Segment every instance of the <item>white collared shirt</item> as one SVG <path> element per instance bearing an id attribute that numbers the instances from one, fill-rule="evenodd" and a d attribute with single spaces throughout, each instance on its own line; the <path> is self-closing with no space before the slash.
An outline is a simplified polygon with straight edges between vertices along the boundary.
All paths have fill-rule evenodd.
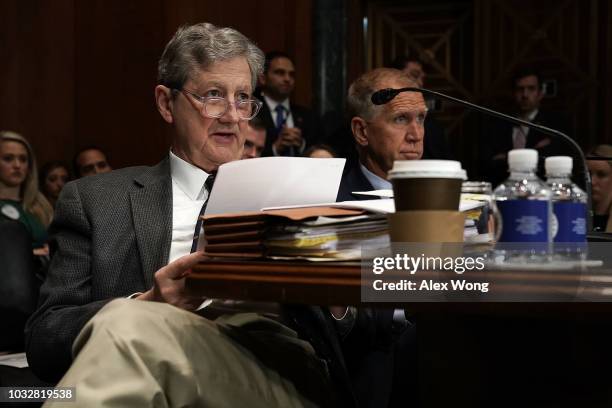
<path id="1" fill-rule="evenodd" d="M 285 122 L 285 126 L 289 128 L 296 127 L 293 119 L 293 115 L 290 108 L 290 103 L 288 98 L 279 103 L 279 102 L 273 100 L 264 94 L 262 93 L 263 98 L 270 111 L 274 125 L 276 126 L 276 123 L 278 114 L 275 108 L 279 105 L 282 105 L 285 109 L 285 115 L 287 115 Z M 301 154 L 304 152 L 306 145 L 305 139 L 302 139 L 302 143 L 297 153 Z M 272 151 L 274 156 L 280 156 L 275 147 L 276 146 L 272 145 Z"/>
<path id="2" fill-rule="evenodd" d="M 195 228 L 200 211 L 209 194 L 204 184 L 209 175 L 203 170 L 183 160 L 170 151 L 170 167 L 172 182 L 172 206 L 173 210 L 172 235 L 169 258 L 169 263 L 182 256 L 189 254 L 191 250 Z M 218 299 L 205 299 L 197 310 L 201 310 L 208 307 L 215 307 L 227 313 L 252 312 L 257 312 L 273 318 L 280 315 L 277 303 L 250 302 Z M 337 319 L 343 330 L 348 333 L 354 325 L 356 311 L 351 313 L 347 313 L 341 319 Z M 141 293 L 135 293 L 128 298 L 135 297 Z"/>
<path id="3" fill-rule="evenodd" d="M 182 256 L 190 253 L 192 245 L 195 228 L 200 211 L 209 194 L 204 185 L 209 174 L 203 170 L 187 162 L 170 152 L 170 167 L 172 182 L 172 237 L 169 258 L 169 263 Z"/>
<path id="4" fill-rule="evenodd" d="M 290 103 L 288 98 L 281 102 L 280 103 L 273 100 L 264 94 L 263 93 L 263 98 L 269 109 L 273 120 L 274 125 L 276 126 L 277 120 L 277 116 L 276 107 L 281 104 L 285 109 L 285 115 L 289 115 L 288 116 L 285 123 L 286 127 L 294 127 L 293 115 L 291 113 L 290 107 Z"/>
<path id="5" fill-rule="evenodd" d="M 525 148 L 526 144 L 526 141 L 529 130 L 527 126 L 518 125 L 513 127 L 512 139 L 513 141 L 513 148 L 518 149 Z M 534 110 L 522 118 L 527 121 L 532 122 L 539 112 L 538 108 Z"/>
<path id="6" fill-rule="evenodd" d="M 373 187 L 373 190 L 387 190 L 392 189 L 392 183 L 387 180 L 380 177 L 367 169 L 364 165 L 360 163 L 360 167 L 363 174 Z"/>

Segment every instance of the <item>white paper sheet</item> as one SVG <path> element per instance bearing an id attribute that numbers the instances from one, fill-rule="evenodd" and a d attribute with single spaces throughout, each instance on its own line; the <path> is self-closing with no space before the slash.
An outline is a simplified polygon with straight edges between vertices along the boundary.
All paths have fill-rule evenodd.
<path id="1" fill-rule="evenodd" d="M 258 211 L 264 207 L 297 205 L 304 206 L 335 201 L 346 159 L 332 159 L 281 157 L 267 157 L 230 162 L 220 165 L 206 210 L 206 215 L 246 211 Z"/>
<path id="2" fill-rule="evenodd" d="M 375 199 L 373 200 L 364 200 L 348 201 L 323 203 L 309 206 L 320 206 L 366 210 L 375 213 L 379 213 L 386 214 L 395 212 L 394 199 Z M 485 204 L 481 201 L 465 200 L 461 200 L 459 211 L 466 211 L 481 207 Z M 282 209 L 306 207 L 306 205 L 290 205 L 288 206 L 263 208 L 262 211 Z"/>
<path id="3" fill-rule="evenodd" d="M 355 191 L 351 194 L 358 195 L 373 196 L 387 198 L 393 198 L 394 194 L 392 189 L 380 189 L 382 190 L 362 191 Z"/>
<path id="4" fill-rule="evenodd" d="M 13 366 L 11 367 L 21 368 L 28 367 L 28 362 L 25 353 L 17 353 L 15 354 L 0 355 L 0 365 Z"/>

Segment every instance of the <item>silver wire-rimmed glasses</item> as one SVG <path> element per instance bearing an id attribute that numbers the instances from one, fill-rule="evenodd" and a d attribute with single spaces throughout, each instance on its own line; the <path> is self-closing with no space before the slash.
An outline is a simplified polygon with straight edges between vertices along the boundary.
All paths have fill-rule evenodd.
<path id="1" fill-rule="evenodd" d="M 204 117 L 215 118 L 222 117 L 227 111 L 229 109 L 230 103 L 226 98 L 215 96 L 204 97 L 185 89 L 174 89 L 174 91 L 181 92 L 186 96 L 190 96 L 196 100 L 201 104 L 201 108 L 200 112 Z M 256 116 L 262 106 L 262 102 L 256 99 L 243 99 L 233 102 L 238 116 L 242 120 L 251 120 Z"/>

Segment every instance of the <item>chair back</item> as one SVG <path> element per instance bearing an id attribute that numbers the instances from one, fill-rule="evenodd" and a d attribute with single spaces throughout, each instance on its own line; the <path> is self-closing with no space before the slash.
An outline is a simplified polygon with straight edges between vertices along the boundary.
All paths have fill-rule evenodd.
<path id="1" fill-rule="evenodd" d="M 32 250 L 31 238 L 24 225 L 19 222 L 10 220 L 0 220 L 0 333 L 0 351 L 19 349 L 23 347 L 25 322 L 35 309 L 37 304 L 39 286 L 35 273 L 35 265 Z"/>

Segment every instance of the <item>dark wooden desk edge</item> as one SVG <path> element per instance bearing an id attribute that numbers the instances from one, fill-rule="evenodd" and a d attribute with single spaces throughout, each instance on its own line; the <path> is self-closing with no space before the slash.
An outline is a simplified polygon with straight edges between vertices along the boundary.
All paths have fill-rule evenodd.
<path id="1" fill-rule="evenodd" d="M 192 276 L 188 277 L 188 285 L 204 295 L 248 300 L 327 305 L 334 304 L 347 304 L 385 308 L 403 307 L 411 313 L 494 315 L 519 315 L 523 316 L 542 315 L 563 319 L 568 317 L 587 318 L 595 316 L 608 315 L 612 318 L 612 297 L 610 302 L 462 302 L 395 302 L 367 303 L 361 302 L 361 267 L 359 263 L 313 263 L 303 262 L 252 260 L 211 260 L 194 267 Z M 558 281 L 570 285 L 577 282 L 576 277 L 585 278 L 582 273 L 563 271 L 547 271 L 540 278 L 553 277 L 562 278 Z M 496 270 L 487 272 L 511 275 L 538 275 L 539 271 L 500 271 Z M 612 271 L 604 270 L 596 276 L 612 276 Z M 318 274 L 311 275 L 313 270 L 324 271 Z"/>

